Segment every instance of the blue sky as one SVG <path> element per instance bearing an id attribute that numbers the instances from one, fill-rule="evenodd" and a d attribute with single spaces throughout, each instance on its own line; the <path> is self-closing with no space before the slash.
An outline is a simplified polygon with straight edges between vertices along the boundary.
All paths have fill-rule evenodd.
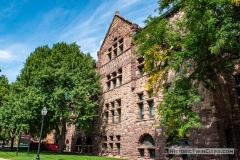
<path id="1" fill-rule="evenodd" d="M 22 68 L 26 59 L 35 48 L 39 46 L 47 45 L 51 47 L 55 43 L 63 41 L 67 43 L 71 43 L 75 42 L 81 46 L 81 50 L 85 53 L 89 52 L 97 60 L 97 52 L 103 40 L 114 15 L 116 10 L 120 11 L 120 15 L 127 19 L 144 27 L 143 21 L 147 18 L 148 15 L 157 15 L 158 13 L 153 11 L 158 7 L 157 0 L 0 0 L 0 68 L 2 71 L 0 74 L 6 75 L 11 83 L 14 81 Z"/>

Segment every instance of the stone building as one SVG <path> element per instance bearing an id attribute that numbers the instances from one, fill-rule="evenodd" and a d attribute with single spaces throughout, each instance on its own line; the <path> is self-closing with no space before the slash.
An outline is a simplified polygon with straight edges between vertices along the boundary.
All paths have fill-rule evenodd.
<path id="1" fill-rule="evenodd" d="M 102 92 L 101 98 L 99 102 L 99 117 L 93 122 L 95 127 L 85 133 L 78 130 L 73 126 L 68 127 L 68 131 L 66 137 L 66 150 L 98 155 L 119 157 L 137 159 L 157 159 L 155 160 L 170 159 L 167 153 L 166 144 L 168 137 L 163 134 L 164 128 L 155 127 L 158 122 L 156 104 L 158 104 L 162 97 L 161 93 L 152 95 L 146 91 L 145 84 L 147 80 L 147 76 L 142 71 L 144 64 L 144 58 L 135 55 L 136 48 L 132 42 L 131 34 L 136 34 L 139 28 L 137 24 L 131 22 L 120 16 L 118 10 L 114 16 L 107 33 L 98 52 L 97 70 L 102 76 L 101 82 Z M 238 75 L 240 71 L 237 67 L 233 73 L 223 74 L 216 78 L 216 84 L 220 89 L 215 91 L 210 91 L 202 87 L 199 88 L 202 98 L 201 102 L 194 105 L 194 109 L 199 115 L 203 124 L 201 128 L 191 130 L 189 139 L 185 144 L 192 148 L 235 148 L 235 155 L 221 155 L 217 154 L 203 155 L 175 155 L 181 159 L 187 159 L 188 156 L 195 160 L 214 159 L 219 160 L 238 159 L 239 155 L 238 150 L 240 147 L 240 109 L 239 105 L 240 89 L 240 76 Z M 167 16 L 171 19 L 176 15 L 174 12 L 169 12 Z"/>

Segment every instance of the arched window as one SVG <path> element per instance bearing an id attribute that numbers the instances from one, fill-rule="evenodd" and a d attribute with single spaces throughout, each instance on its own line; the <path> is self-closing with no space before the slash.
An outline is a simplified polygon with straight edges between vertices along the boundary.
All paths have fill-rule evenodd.
<path id="1" fill-rule="evenodd" d="M 81 145 L 81 138 L 78 138 L 76 142 L 76 145 Z"/>
<path id="2" fill-rule="evenodd" d="M 89 136 L 86 140 L 85 145 L 92 145 L 92 140 Z"/>
<path id="3" fill-rule="evenodd" d="M 141 141 L 141 146 L 155 146 L 155 144 L 154 140 L 151 135 L 148 134 L 144 136 Z"/>

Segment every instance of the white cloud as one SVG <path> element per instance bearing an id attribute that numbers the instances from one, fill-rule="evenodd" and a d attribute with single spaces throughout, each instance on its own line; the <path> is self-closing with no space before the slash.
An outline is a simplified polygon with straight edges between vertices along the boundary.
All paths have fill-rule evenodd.
<path id="1" fill-rule="evenodd" d="M 12 60 L 13 56 L 14 55 L 11 55 L 8 51 L 0 50 L 0 61 Z"/>

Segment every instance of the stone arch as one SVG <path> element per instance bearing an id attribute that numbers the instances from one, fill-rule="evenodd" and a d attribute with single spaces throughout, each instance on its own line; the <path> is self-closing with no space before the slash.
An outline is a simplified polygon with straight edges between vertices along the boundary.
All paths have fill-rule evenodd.
<path id="1" fill-rule="evenodd" d="M 85 153 L 90 153 L 91 155 L 92 151 L 92 139 L 89 137 L 87 137 L 85 141 Z"/>
<path id="2" fill-rule="evenodd" d="M 151 159 L 155 159 L 155 149 L 156 149 L 155 145 L 155 141 L 152 135 L 148 133 L 144 133 L 146 134 L 141 135 L 138 142 L 139 142 L 139 146 L 138 148 L 139 152 L 139 156 L 142 158 L 149 159 L 149 158 Z"/>
<path id="3" fill-rule="evenodd" d="M 89 137 L 88 136 L 85 142 L 85 145 L 92 145 L 92 139 Z"/>
<path id="4" fill-rule="evenodd" d="M 139 141 L 141 146 L 155 146 L 155 142 L 153 138 L 150 134 L 145 134 L 141 136 L 139 140 L 141 141 Z"/>

